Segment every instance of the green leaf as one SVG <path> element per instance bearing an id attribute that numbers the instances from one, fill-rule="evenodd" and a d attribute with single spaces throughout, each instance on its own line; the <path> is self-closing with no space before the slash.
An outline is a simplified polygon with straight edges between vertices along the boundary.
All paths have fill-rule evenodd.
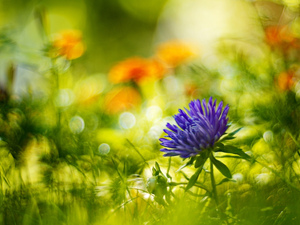
<path id="1" fill-rule="evenodd" d="M 196 182 L 194 185 L 194 186 L 205 190 L 210 193 L 211 192 L 208 187 L 207 187 L 201 183 L 200 182 Z"/>
<path id="2" fill-rule="evenodd" d="M 230 171 L 227 166 L 220 161 L 218 160 L 217 160 L 211 153 L 210 158 L 212 162 L 215 166 L 224 176 L 228 178 L 232 178 L 231 172 Z"/>
<path id="3" fill-rule="evenodd" d="M 189 181 L 191 179 L 182 171 L 179 172 L 183 175 L 183 176 L 185 179 Z"/>
<path id="4" fill-rule="evenodd" d="M 227 140 L 231 140 L 235 138 L 234 135 L 240 131 L 243 127 L 242 127 L 240 128 L 239 128 L 230 133 L 219 141 L 222 142 Z"/>
<path id="5" fill-rule="evenodd" d="M 155 163 L 155 167 L 157 171 L 161 171 L 159 164 L 156 162 Z"/>
<path id="6" fill-rule="evenodd" d="M 155 163 L 155 168 L 157 172 L 156 173 L 157 175 L 160 174 L 167 179 L 166 175 L 162 172 L 160 167 L 158 163 L 156 161 Z"/>
<path id="7" fill-rule="evenodd" d="M 180 171 L 187 166 L 192 165 L 196 158 L 194 157 L 192 157 L 189 161 L 180 167 L 176 172 L 179 172 Z"/>
<path id="8" fill-rule="evenodd" d="M 217 142 L 215 145 L 215 147 L 223 148 L 224 146 L 224 144 L 220 142 Z"/>
<path id="9" fill-rule="evenodd" d="M 243 127 L 242 127 L 240 128 L 239 128 L 228 134 L 228 135 L 233 136 L 240 131 Z"/>
<path id="10" fill-rule="evenodd" d="M 227 178 L 225 178 L 219 183 L 216 185 L 220 185 L 227 182 L 236 182 L 236 180 L 230 179 L 226 177 Z"/>
<path id="11" fill-rule="evenodd" d="M 223 138 L 219 141 L 221 142 L 234 139 L 236 138 L 233 136 L 227 136 Z"/>
<path id="12" fill-rule="evenodd" d="M 230 158 L 243 159 L 242 157 L 233 155 L 223 155 L 221 156 L 216 156 L 216 158 Z"/>
<path id="13" fill-rule="evenodd" d="M 156 176 L 159 175 L 159 171 L 157 171 L 153 166 L 152 169 L 152 176 Z"/>
<path id="14" fill-rule="evenodd" d="M 208 158 L 208 151 L 204 151 L 206 152 L 202 152 L 196 159 L 195 166 L 195 168 L 203 167 L 204 164 Z"/>
<path id="15" fill-rule="evenodd" d="M 234 146 L 230 145 L 224 145 L 224 146 L 217 149 L 216 151 L 219 152 L 229 153 L 238 155 L 244 159 L 249 160 L 252 158 L 240 149 Z"/>
<path id="16" fill-rule="evenodd" d="M 193 174 L 191 178 L 190 178 L 188 183 L 185 189 L 185 191 L 189 190 L 190 188 L 194 186 L 194 185 L 197 181 L 200 174 L 202 170 L 202 167 L 201 167 L 199 168 L 198 168 L 194 175 Z"/>

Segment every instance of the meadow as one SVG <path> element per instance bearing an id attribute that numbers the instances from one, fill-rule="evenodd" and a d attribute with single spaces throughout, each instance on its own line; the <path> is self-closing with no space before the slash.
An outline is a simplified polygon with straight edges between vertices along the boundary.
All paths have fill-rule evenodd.
<path id="1" fill-rule="evenodd" d="M 199 1 L 157 0 L 141 2 L 137 0 L 42 1 L 0 0 L 0 225 L 110 225 L 121 224 L 166 225 L 170 224 L 237 225 L 300 225 L 300 22 L 299 18 L 300 2 L 296 0 L 274 1 Z"/>

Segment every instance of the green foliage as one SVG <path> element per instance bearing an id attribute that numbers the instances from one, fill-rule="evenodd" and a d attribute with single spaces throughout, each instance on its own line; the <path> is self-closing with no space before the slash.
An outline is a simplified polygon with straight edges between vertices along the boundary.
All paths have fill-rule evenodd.
<path id="1" fill-rule="evenodd" d="M 123 58 L 136 55 L 151 56 L 156 45 L 151 44 L 160 13 L 167 1 L 142 2 L 135 0 L 96 1 L 43 1 L 44 6 L 32 7 L 35 2 L 15 1 L 0 1 L 1 20 L 15 18 L 18 25 L 0 27 L 0 194 L 0 224 L 11 225 L 52 225 L 84 225 L 143 224 L 154 225 L 167 224 L 240 225 L 300 225 L 300 97 L 299 32 L 284 35 L 284 29 L 268 43 L 267 29 L 273 18 L 261 17 L 260 3 L 248 5 L 259 21 L 248 36 L 259 40 L 224 39 L 219 41 L 212 66 L 206 55 L 192 63 L 187 60 L 175 67 L 167 66 L 165 74 L 155 80 L 140 83 L 133 79 L 128 82 L 114 84 L 110 82 L 107 72 L 112 65 Z M 209 149 L 202 150 L 198 155 L 182 160 L 178 157 L 162 157 L 158 140 L 166 123 L 176 123 L 171 116 L 193 99 L 208 99 L 211 95 L 230 106 L 228 132 Z M 86 9 L 86 18 L 81 20 L 80 14 L 74 23 L 87 23 L 83 32 L 84 53 L 80 58 L 69 60 L 64 55 L 60 55 L 52 42 L 53 31 L 64 24 L 63 17 L 56 17 L 57 7 L 65 13 L 77 17 L 76 6 Z M 299 7 L 286 0 L 286 5 L 264 3 L 280 20 L 275 29 L 280 30 L 282 23 L 287 23 L 286 29 L 298 26 Z M 136 105 L 128 100 L 119 105 L 126 93 L 114 102 L 108 97 L 112 90 L 125 87 L 134 88 L 139 96 Z M 114 113 L 109 111 L 109 107 L 120 107 L 120 111 Z M 72 5 L 68 13 L 64 5 Z M 279 16 L 277 12 L 281 6 L 283 10 Z M 60 22 L 53 24 L 58 18 Z"/>
<path id="2" fill-rule="evenodd" d="M 220 161 L 218 160 L 217 160 L 211 153 L 210 158 L 211 161 L 217 169 L 225 176 L 228 178 L 232 178 L 231 172 L 230 171 L 227 166 Z"/>
<path id="3" fill-rule="evenodd" d="M 185 189 L 186 191 L 190 189 L 190 188 L 194 186 L 197 181 L 200 174 L 202 170 L 202 167 L 198 168 L 194 175 L 190 176 L 192 177 L 190 178 L 188 183 Z"/>

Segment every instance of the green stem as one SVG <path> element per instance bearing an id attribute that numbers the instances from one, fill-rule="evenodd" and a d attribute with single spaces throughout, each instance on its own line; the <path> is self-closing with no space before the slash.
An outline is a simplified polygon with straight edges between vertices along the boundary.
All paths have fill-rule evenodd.
<path id="1" fill-rule="evenodd" d="M 212 190 L 213 196 L 215 200 L 217 209 L 218 211 L 219 202 L 217 194 L 216 185 L 214 177 L 213 168 L 213 163 L 211 159 L 210 160 L 210 174 L 211 180 Z M 211 154 L 213 154 L 212 152 Z"/>
<path id="2" fill-rule="evenodd" d="M 172 178 L 171 177 L 169 174 L 171 166 L 171 157 L 169 157 L 168 165 L 167 172 L 166 174 L 168 178 Z"/>
<path id="3" fill-rule="evenodd" d="M 213 161 L 211 159 L 213 156 L 213 151 L 211 151 L 210 156 L 210 174 L 212 189 L 213 196 L 215 200 L 216 204 L 216 210 L 221 220 L 223 220 L 225 224 L 229 224 L 227 217 L 224 213 L 219 210 L 219 201 L 217 193 L 215 179 L 214 180 L 213 165 Z"/>

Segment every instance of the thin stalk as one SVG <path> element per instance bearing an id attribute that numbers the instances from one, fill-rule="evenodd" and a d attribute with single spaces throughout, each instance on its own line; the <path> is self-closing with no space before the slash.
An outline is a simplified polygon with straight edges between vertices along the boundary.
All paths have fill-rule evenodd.
<path id="1" fill-rule="evenodd" d="M 226 215 L 222 212 L 219 210 L 219 201 L 217 193 L 215 180 L 214 176 L 213 167 L 213 163 L 211 159 L 210 157 L 210 159 L 210 174 L 212 189 L 213 196 L 215 200 L 216 206 L 216 210 L 221 220 L 222 220 L 226 223 L 224 224 L 229 224 L 228 222 L 227 215 Z M 210 156 L 211 157 L 213 157 L 213 151 L 212 151 Z"/>
<path id="2" fill-rule="evenodd" d="M 216 185 L 214 177 L 213 168 L 213 163 L 211 159 L 210 161 L 210 174 L 212 189 L 213 196 L 215 200 L 217 209 L 218 211 L 219 202 L 217 194 Z"/>
<path id="3" fill-rule="evenodd" d="M 171 166 L 171 157 L 169 157 L 168 166 L 167 171 L 167 175 L 168 177 L 169 173 Z"/>

